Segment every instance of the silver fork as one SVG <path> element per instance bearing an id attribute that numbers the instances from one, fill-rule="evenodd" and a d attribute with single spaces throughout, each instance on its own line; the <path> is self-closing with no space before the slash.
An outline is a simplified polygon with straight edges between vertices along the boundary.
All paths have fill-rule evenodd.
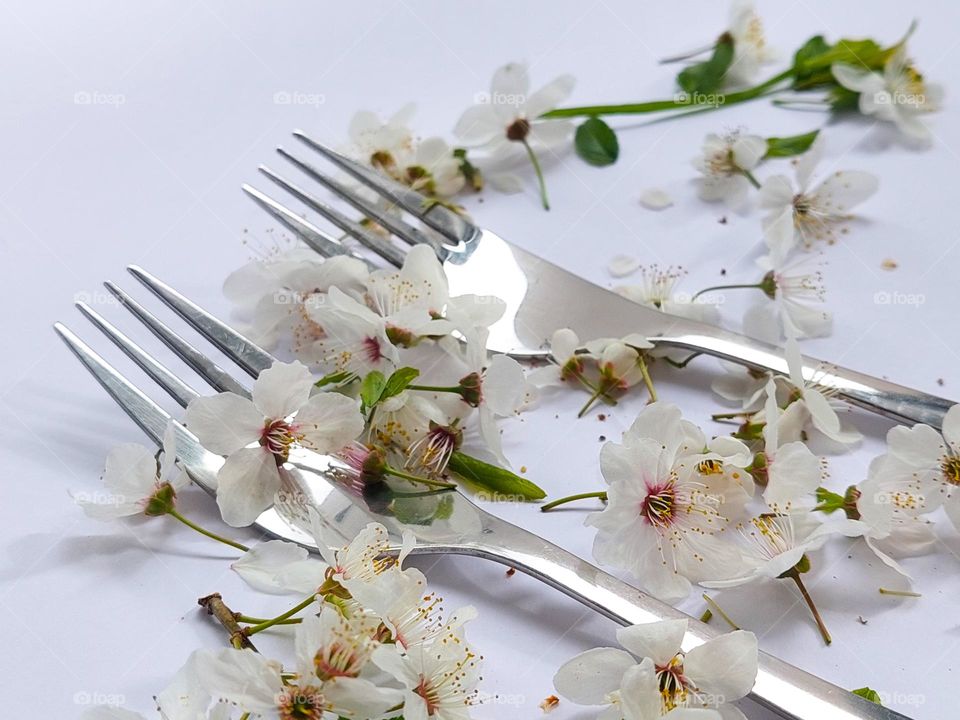
<path id="1" fill-rule="evenodd" d="M 365 497 L 337 482 L 333 471 L 344 467 L 334 459 L 298 449 L 290 455 L 288 477 L 275 505 L 259 517 L 254 525 L 267 534 L 317 550 L 310 531 L 309 509 L 314 508 L 329 531 L 346 543 L 371 520 L 386 525 L 395 544 L 404 528 L 413 531 L 418 541 L 413 554 L 460 554 L 481 557 L 521 570 L 624 626 L 678 617 L 690 620 L 683 646 L 686 651 L 718 634 L 712 628 L 655 599 L 542 538 L 483 511 L 458 491 L 425 494 L 421 497 Z M 879 706 L 762 652 L 759 673 L 751 698 L 780 717 L 795 720 L 889 720 L 906 717 Z M 251 379 L 274 362 L 272 356 L 162 282 L 138 267 L 129 267 L 131 273 Z M 54 329 L 110 395 L 157 445 L 172 417 L 63 324 L 57 322 Z M 229 390 L 249 397 L 245 386 L 117 286 L 108 282 L 105 287 L 164 343 L 215 390 Z M 200 394 L 88 305 L 76 303 L 80 311 L 182 407 Z M 203 449 L 186 427 L 175 421 L 177 454 L 192 479 L 208 493 L 215 494 L 217 473 L 224 459 Z M 418 523 L 406 525 L 398 519 L 398 515 L 419 517 Z M 437 503 L 444 503 L 444 513 L 435 513 Z"/>
<path id="2" fill-rule="evenodd" d="M 384 199 L 389 207 L 412 216 L 427 227 L 424 231 L 379 204 L 368 201 L 357 192 L 280 147 L 277 152 L 309 177 L 387 230 L 403 244 L 385 240 L 304 189 L 265 166 L 258 168 L 265 176 L 392 266 L 402 265 L 405 245 L 430 244 L 444 265 L 452 295 L 468 293 L 499 296 L 508 305 L 503 318 L 491 328 L 487 350 L 520 358 L 546 358 L 545 342 L 557 328 L 570 327 L 584 340 L 641 333 L 657 345 L 710 355 L 755 369 L 789 374 L 781 348 L 711 325 L 670 315 L 632 302 L 573 274 L 505 240 L 418 193 L 338 153 L 297 131 L 293 136 Z M 804 380 L 814 382 L 850 403 L 909 425 L 920 421 L 940 430 L 944 415 L 954 402 L 865 374 L 810 358 L 804 358 Z M 246 184 L 242 187 L 259 205 L 321 255 L 351 254 L 373 265 L 366 258 L 344 247 L 338 240 L 262 192 Z"/>

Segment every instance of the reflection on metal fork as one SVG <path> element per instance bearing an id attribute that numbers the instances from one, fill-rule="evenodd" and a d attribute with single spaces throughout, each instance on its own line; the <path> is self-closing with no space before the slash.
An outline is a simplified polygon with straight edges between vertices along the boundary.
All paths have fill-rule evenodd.
<path id="1" fill-rule="evenodd" d="M 658 346 L 718 357 L 757 370 L 789 374 L 781 348 L 714 326 L 661 312 L 657 309 L 640 305 L 587 281 L 499 237 L 440 204 L 430 202 L 412 190 L 298 132 L 294 136 L 396 209 L 411 215 L 444 238 L 438 256 L 444 265 L 452 295 L 471 294 L 502 297 L 507 307 L 503 317 L 491 327 L 487 343 L 488 351 L 529 359 L 549 356 L 544 344 L 558 328 L 569 327 L 584 339 L 642 334 Z M 952 401 L 811 358 L 804 358 L 803 377 L 850 403 L 903 423 L 926 423 L 938 429 Z M 326 177 L 305 162 L 284 151 L 285 158 L 362 211 L 367 207 L 355 191 Z M 387 228 L 407 245 L 419 242 L 425 234 L 397 220 Z M 299 234 L 297 224 L 284 215 L 285 224 Z M 271 172 L 270 177 L 283 186 L 293 185 Z M 353 234 L 362 244 L 371 245 L 361 234 Z M 388 260 L 396 266 L 397 257 Z"/>
<path id="2" fill-rule="evenodd" d="M 413 531 L 419 541 L 414 554 L 449 553 L 482 557 L 516 568 L 569 595 L 598 612 L 624 625 L 686 616 L 543 539 L 483 511 L 459 492 L 427 493 L 418 497 L 380 496 L 372 498 L 351 491 L 336 481 L 337 460 L 296 449 L 285 466 L 284 483 L 276 505 L 258 518 L 255 527 L 275 536 L 316 549 L 308 529 L 309 514 L 315 511 L 329 532 L 347 542 L 370 520 L 384 523 L 396 543 L 403 528 Z M 799 720 L 890 720 L 903 717 L 761 652 L 760 671 L 751 698 L 784 718 Z M 130 272 L 252 378 L 272 361 L 270 355 L 161 281 L 137 267 Z M 157 445 L 171 417 L 65 326 L 57 322 L 55 330 L 95 378 Z M 187 404 L 195 392 L 159 361 L 96 313 L 84 306 L 83 313 L 181 405 Z M 216 476 L 223 459 L 204 450 L 187 428 L 176 422 L 177 455 L 193 479 L 211 494 L 215 492 Z M 199 362 L 178 340 L 174 331 L 153 315 L 148 328 L 185 359 L 212 388 L 224 381 L 211 362 Z M 716 635 L 715 631 L 692 618 L 683 646 L 687 650 Z M 145 317 L 124 293 L 124 306 L 143 322 Z M 419 517 L 416 525 L 405 525 L 398 517 Z M 235 381 L 240 393 L 247 394 L 245 386 Z"/>

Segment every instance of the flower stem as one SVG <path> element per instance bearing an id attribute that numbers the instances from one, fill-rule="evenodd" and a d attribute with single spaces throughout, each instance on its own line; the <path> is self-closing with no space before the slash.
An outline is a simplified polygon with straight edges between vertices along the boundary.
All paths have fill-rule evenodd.
<path id="1" fill-rule="evenodd" d="M 240 543 L 218 535 L 206 529 L 191 521 L 174 509 L 171 508 L 167 513 L 187 526 L 199 533 L 205 536 L 244 552 L 249 551 L 248 547 Z"/>
<path id="2" fill-rule="evenodd" d="M 657 394 L 645 360 L 641 353 L 638 357 L 638 363 L 644 383 L 649 393 L 649 402 L 652 403 L 657 401 Z"/>
<path id="3" fill-rule="evenodd" d="M 250 616 L 242 614 L 236 614 L 235 617 L 238 622 L 252 625 L 261 624 L 269 621 L 269 619 Z M 298 624 L 302 622 L 302 618 L 292 618 L 275 623 L 279 625 Z"/>
<path id="4" fill-rule="evenodd" d="M 607 495 L 606 491 L 592 491 L 568 496 L 554 500 L 541 506 L 541 512 L 547 512 L 563 504 L 583 499 L 596 498 L 600 499 L 605 502 L 607 499 Z"/>
<path id="5" fill-rule="evenodd" d="M 283 623 L 294 615 L 310 606 L 316 599 L 316 595 L 310 595 L 291 609 L 274 618 L 266 620 L 262 622 L 246 628 L 243 631 L 245 635 L 249 636 L 257 633 L 274 626 Z"/>
<path id="6" fill-rule="evenodd" d="M 256 652 L 256 648 L 246 635 L 244 629 L 239 626 L 236 616 L 224 603 L 219 593 L 215 593 L 198 599 L 198 604 L 206 609 L 209 615 L 213 615 L 230 634 L 230 641 L 232 646 L 237 649 L 250 649 Z"/>
<path id="7" fill-rule="evenodd" d="M 702 596 L 709 607 L 707 612 L 711 612 L 711 609 L 721 617 L 730 625 L 733 630 L 739 630 L 741 629 L 722 609 L 713 598 L 704 593 Z"/>
<path id="8" fill-rule="evenodd" d="M 447 489 L 453 489 L 457 487 L 454 483 L 439 481 L 408 473 L 390 466 L 385 466 L 384 471 L 386 474 L 431 487 Z"/>
<path id="9" fill-rule="evenodd" d="M 685 52 L 681 54 L 660 59 L 657 63 L 662 65 L 667 64 L 671 64 L 689 59 L 705 53 L 714 49 L 716 43 L 713 43 L 697 49 Z"/>
<path id="10" fill-rule="evenodd" d="M 538 181 L 541 199 L 544 210 L 550 210 L 545 181 L 539 161 L 528 141 L 524 139 L 520 141 L 526 150 L 531 163 L 533 167 Z"/>
<path id="11" fill-rule="evenodd" d="M 442 392 L 460 394 L 462 390 L 460 386 L 454 386 L 450 387 L 442 386 L 435 386 L 411 384 L 407 386 L 407 389 L 419 391 L 432 392 Z"/>
<path id="12" fill-rule="evenodd" d="M 816 622 L 820 632 L 826 645 L 832 644 L 832 639 L 828 631 L 820 614 L 817 609 L 800 576 L 800 572 L 793 568 L 783 576 L 793 579 L 812 614 Z"/>
<path id="13" fill-rule="evenodd" d="M 761 188 L 761 184 L 756 178 L 750 171 L 745 169 L 741 169 L 741 172 L 756 190 Z"/>
<path id="14" fill-rule="evenodd" d="M 751 288 L 756 289 L 763 289 L 761 284 L 754 283 L 752 284 L 739 284 L 721 285 L 708 287 L 701 290 L 694 295 L 690 300 L 695 300 L 702 295 L 706 294 L 706 293 L 718 290 L 739 289 L 747 289 Z"/>
<path id="15" fill-rule="evenodd" d="M 597 388 L 594 392 L 587 400 L 578 413 L 577 417 L 582 418 L 598 398 L 606 394 L 602 388 Z"/>
<path id="16" fill-rule="evenodd" d="M 878 589 L 880 594 L 895 596 L 905 597 L 909 597 L 918 598 L 923 596 L 919 593 L 908 591 L 900 591 L 887 589 L 882 587 Z"/>
<path id="17" fill-rule="evenodd" d="M 597 115 L 629 115 L 700 107 L 707 110 L 715 109 L 758 98 L 766 94 L 793 74 L 794 69 L 790 68 L 754 87 L 723 95 L 723 102 L 692 104 L 683 100 L 665 100 L 626 104 L 585 106 L 555 109 L 542 115 L 541 118 L 550 119 Z"/>

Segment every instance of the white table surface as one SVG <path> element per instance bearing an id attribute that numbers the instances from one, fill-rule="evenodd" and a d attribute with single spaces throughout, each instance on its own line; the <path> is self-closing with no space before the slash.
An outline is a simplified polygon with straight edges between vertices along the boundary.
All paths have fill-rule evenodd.
<path id="1" fill-rule="evenodd" d="M 280 611 L 287 600 L 255 595 L 227 568 L 232 553 L 159 520 L 102 525 L 82 516 L 67 491 L 96 489 L 105 453 L 113 444 L 144 438 L 65 350 L 49 326 L 60 318 L 89 338 L 96 335 L 70 306 L 78 292 L 125 328 L 135 327 L 98 285 L 109 277 L 143 297 L 123 266 L 138 262 L 217 313 L 230 311 L 219 290 L 224 276 L 251 256 L 244 239 L 269 244 L 271 223 L 239 190 L 261 161 L 282 165 L 272 151 L 296 126 L 341 143 L 351 114 L 362 107 L 389 114 L 411 99 L 419 103 L 415 126 L 422 135 L 445 133 L 504 61 L 526 60 L 537 86 L 566 71 L 579 78 L 573 101 L 628 101 L 672 96 L 671 70 L 656 67 L 655 58 L 706 41 L 725 25 L 722 3 L 541 2 L 163 3 L 42 3 L 22 1 L 0 3 L 0 159 L 0 287 L 3 299 L 0 398 L 4 498 L 0 505 L 0 612 L 4 618 L 1 689 L 6 716 L 74 717 L 90 699 L 120 699 L 141 712 L 194 647 L 222 645 L 223 632 L 197 609 L 197 597 L 219 590 L 232 606 L 254 614 Z M 892 144 L 867 121 L 848 120 L 827 126 L 829 168 L 862 168 L 879 174 L 882 186 L 846 239 L 826 252 L 829 306 L 837 313 L 833 337 L 807 343 L 808 352 L 932 392 L 960 398 L 956 201 L 960 123 L 951 105 L 932 119 L 935 147 L 920 154 Z M 554 210 L 541 212 L 532 183 L 525 194 L 467 200 L 475 218 L 515 241 L 606 285 L 608 259 L 620 251 L 689 269 L 688 290 L 752 274 L 760 215 L 741 216 L 696 200 L 689 163 L 705 133 L 743 125 L 762 135 L 788 135 L 820 125 L 823 115 L 777 110 L 762 102 L 675 122 L 625 121 L 620 162 L 608 169 L 593 169 L 571 156 L 547 170 Z M 960 650 L 958 536 L 946 526 L 937 553 L 907 562 L 921 600 L 880 597 L 877 586 L 903 586 L 856 542 L 836 541 L 817 560 L 810 584 L 836 642 L 823 648 L 806 611 L 786 585 L 743 588 L 716 595 L 731 615 L 760 636 L 762 648 L 848 688 L 869 685 L 894 697 L 896 709 L 915 717 L 936 720 L 956 716 L 955 681 Z M 476 717 L 538 717 L 556 667 L 579 650 L 613 642 L 613 625 L 529 579 L 477 560 L 457 558 L 422 565 L 450 608 L 471 601 L 481 612 L 469 633 L 486 659 L 483 687 L 502 701 L 476 710 Z M 905 3 L 791 1 L 761 3 L 771 42 L 787 54 L 813 33 L 897 39 L 913 17 L 921 21 L 912 49 L 923 70 L 953 93 L 960 86 L 959 7 L 930 0 Z M 600 420 L 573 418 L 581 397 L 551 396 L 522 420 L 505 424 L 508 454 L 553 495 L 599 487 L 599 435 L 615 438 L 643 405 L 640 394 Z M 707 418 L 717 404 L 705 389 L 716 367 L 708 360 L 659 380 L 661 397 L 678 402 L 709 434 L 728 431 Z M 592 535 L 578 509 L 543 516 L 533 507 L 498 505 L 494 510 L 589 558 Z M 860 480 L 890 424 L 858 415 L 866 439 L 858 451 L 831 459 L 832 480 L 838 488 Z M 665 188 L 677 205 L 659 214 L 640 208 L 637 195 L 651 185 Z M 184 494 L 184 510 L 215 524 L 211 506 L 197 490 Z M 876 292 L 920 293 L 920 305 L 878 305 Z M 278 105 L 273 98 L 284 91 L 324 97 L 319 105 Z M 591 713 L 562 702 L 552 718 L 589 717 Z M 888 256 L 900 264 L 894 273 L 880 270 Z M 698 614 L 703 606 L 696 594 L 685 607 Z M 95 337 L 109 359 L 119 356 Z"/>

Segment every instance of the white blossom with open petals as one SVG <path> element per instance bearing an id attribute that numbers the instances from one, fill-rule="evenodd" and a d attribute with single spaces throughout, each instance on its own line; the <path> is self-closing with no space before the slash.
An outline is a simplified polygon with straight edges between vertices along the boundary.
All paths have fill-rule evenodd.
<path id="1" fill-rule="evenodd" d="M 758 259 L 758 266 L 767 271 L 761 282 L 762 288 L 771 301 L 750 307 L 744 319 L 744 329 L 749 334 L 773 339 L 778 342 L 785 337 L 805 338 L 828 336 L 832 330 L 832 314 L 824 308 L 825 296 L 822 271 L 809 267 L 809 260 L 805 255 L 791 260 L 782 260 L 771 254 Z"/>
<path id="2" fill-rule="evenodd" d="M 726 73 L 726 81 L 734 85 L 740 85 L 752 83 L 761 67 L 776 60 L 778 55 L 767 43 L 761 18 L 750 0 L 735 0 L 731 5 L 728 31 L 734 41 L 734 57 Z"/>
<path id="3" fill-rule="evenodd" d="M 186 411 L 186 424 L 207 450 L 228 457 L 218 473 L 217 501 L 224 519 L 229 525 L 242 526 L 252 523 L 260 513 L 271 505 L 281 485 L 280 469 L 294 446 L 324 453 L 339 450 L 363 431 L 363 420 L 357 401 L 333 392 L 319 392 L 310 397 L 314 380 L 307 368 L 298 361 L 290 364 L 278 362 L 261 373 L 254 383 L 251 400 L 229 391 L 192 400 Z"/>
<path id="4" fill-rule="evenodd" d="M 767 151 L 767 141 L 760 136 L 735 132 L 721 136 L 712 132 L 705 137 L 700 157 L 694 158 L 694 166 L 702 175 L 698 183 L 699 196 L 706 201 L 724 200 L 730 207 L 736 208 L 742 206 L 747 197 L 751 185 L 745 174 L 756 168 Z"/>
<path id="5" fill-rule="evenodd" d="M 120 445 L 112 449 L 107 456 L 103 479 L 106 491 L 73 493 L 75 500 L 89 517 L 105 520 L 151 512 L 151 502 L 160 495 L 173 492 L 171 498 L 161 498 L 161 505 L 172 502 L 177 492 L 189 485 L 190 479 L 176 463 L 176 445 L 174 428 L 171 423 L 165 431 L 162 452 L 157 460 L 157 451 L 134 443 Z"/>
<path id="6" fill-rule="evenodd" d="M 594 545 L 594 556 L 600 563 L 630 570 L 653 595 L 668 601 L 681 599 L 689 593 L 691 583 L 712 577 L 727 577 L 739 564 L 739 553 L 719 536 L 728 523 L 715 498 L 705 491 L 705 485 L 695 473 L 693 464 L 677 463 L 678 457 L 692 449 L 702 451 L 702 439 L 687 431 L 678 408 L 664 403 L 652 403 L 642 412 L 636 425 L 625 432 L 621 444 L 606 442 L 601 451 L 601 470 L 607 484 L 607 504 L 604 510 L 587 516 L 586 523 L 598 529 Z"/>
<path id="7" fill-rule="evenodd" d="M 560 695 L 578 705 L 607 706 L 600 717 L 605 719 L 648 720 L 665 717 L 681 720 L 694 717 L 715 720 L 737 717 L 739 713 L 729 704 L 747 695 L 754 685 L 758 670 L 758 643 L 753 633 L 740 630 L 718 636 L 684 653 L 680 648 L 688 626 L 688 620 L 669 620 L 625 627 L 617 631 L 617 640 L 626 650 L 607 647 L 594 648 L 574 657 L 561 666 L 554 678 L 554 685 Z"/>
<path id="8" fill-rule="evenodd" d="M 819 135 L 809 150 L 795 160 L 796 186 L 784 175 L 776 175 L 765 180 L 759 192 L 760 205 L 769 211 L 763 220 L 765 241 L 776 264 L 783 263 L 792 249 L 799 246 L 810 250 L 818 240 L 833 245 L 845 228 L 845 223 L 852 218 L 851 211 L 875 193 L 879 184 L 875 175 L 860 171 L 834 171 L 814 187 L 811 182 L 815 168 L 823 153 L 823 142 Z"/>
<path id="9" fill-rule="evenodd" d="M 888 58 L 881 73 L 848 64 L 834 64 L 831 68 L 834 77 L 840 85 L 858 94 L 859 112 L 894 124 L 908 139 L 923 144 L 928 144 L 932 137 L 930 130 L 923 122 L 922 117 L 941 108 L 943 93 L 941 85 L 926 82 L 925 78 L 914 68 L 908 57 L 905 44 L 901 44 Z"/>
<path id="10" fill-rule="evenodd" d="M 490 91 L 477 97 L 478 102 L 463 113 L 454 129 L 454 134 L 467 147 L 477 147 L 481 154 L 472 157 L 495 188 L 512 193 L 520 189 L 520 181 L 511 170 L 527 160 L 521 143 L 526 142 L 534 152 L 558 152 L 568 144 L 573 131 L 573 124 L 565 120 L 538 120 L 540 116 L 563 102 L 573 90 L 574 78 L 569 75 L 562 75 L 535 92 L 530 93 L 530 84 L 526 66 L 521 63 L 510 63 L 497 69 L 491 82 Z"/>

